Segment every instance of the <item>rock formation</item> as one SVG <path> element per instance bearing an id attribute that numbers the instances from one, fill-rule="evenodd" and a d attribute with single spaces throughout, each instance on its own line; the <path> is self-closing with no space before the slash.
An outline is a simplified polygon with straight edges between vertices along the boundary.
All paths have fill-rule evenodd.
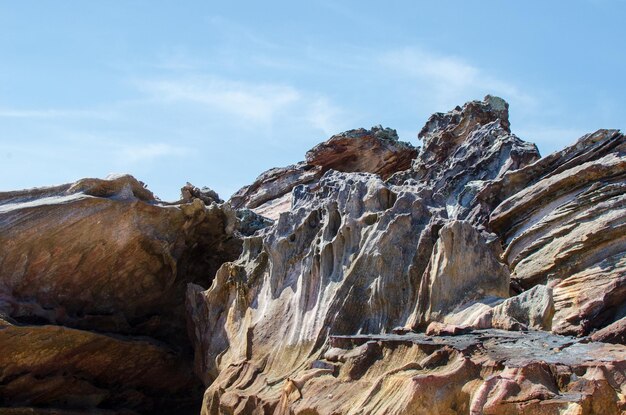
<path id="1" fill-rule="evenodd" d="M 411 144 L 399 141 L 396 130 L 375 126 L 369 130 L 361 129 L 352 130 L 333 136 L 327 141 L 316 146 L 306 153 L 306 161 L 288 167 L 272 169 L 260 175 L 254 183 L 239 190 L 231 198 L 230 202 L 234 208 L 248 208 L 271 219 L 277 219 L 279 214 L 290 210 L 290 192 L 298 185 L 316 183 L 325 172 L 331 169 L 338 171 L 376 173 L 386 178 L 395 172 L 409 167 L 418 152 Z"/>
<path id="2" fill-rule="evenodd" d="M 379 127 L 346 131 L 311 149 L 300 163 L 267 171 L 223 203 L 213 191 L 186 185 L 177 204 L 162 203 L 132 177 L 84 181 L 54 188 L 0 194 L 0 346 L 0 406 L 39 413 L 49 410 L 154 413 L 258 414 L 626 414 L 626 236 L 626 138 L 616 130 L 601 130 L 583 137 L 568 148 L 541 159 L 537 148 L 511 133 L 506 101 L 490 96 L 432 116 L 419 133 L 423 146 L 418 149 L 399 141 L 394 130 Z"/>
<path id="3" fill-rule="evenodd" d="M 182 413 L 197 413 L 200 384 L 191 372 L 193 352 L 187 336 L 184 296 L 187 282 L 208 284 L 211 276 L 224 261 L 235 259 L 241 251 L 241 240 L 235 233 L 238 219 L 228 205 L 205 204 L 198 198 L 189 198 L 188 203 L 170 206 L 162 204 L 139 182 L 128 175 L 104 180 L 86 179 L 70 185 L 0 194 L 0 378 L 0 405 L 15 407 L 34 407 L 162 413 L 178 410 Z"/>
<path id="4" fill-rule="evenodd" d="M 491 96 L 431 117 L 419 134 L 424 144 L 410 165 L 387 166 L 383 174 L 368 160 L 372 153 L 358 151 L 364 162 L 337 162 L 347 151 L 337 135 L 309 152 L 305 163 L 266 173 L 230 200 L 236 207 L 269 208 L 277 222 L 246 239 L 240 259 L 223 264 L 209 290 L 190 284 L 187 297 L 196 351 L 196 372 L 207 385 L 202 413 L 360 413 L 411 414 L 451 413 L 493 414 L 516 413 L 618 413 L 625 410 L 624 390 L 626 347 L 591 343 L 558 334 L 585 335 L 623 317 L 624 239 L 625 138 L 616 131 L 601 131 L 584 137 L 571 147 L 542 159 L 535 147 L 511 134 L 506 102 Z M 443 336 L 431 338 L 409 333 L 426 331 Z M 310 164 L 325 159 L 328 166 Z"/>

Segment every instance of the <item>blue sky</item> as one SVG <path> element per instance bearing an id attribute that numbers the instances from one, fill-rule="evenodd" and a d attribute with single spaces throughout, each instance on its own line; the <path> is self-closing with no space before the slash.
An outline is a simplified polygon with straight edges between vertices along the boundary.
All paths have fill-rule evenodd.
<path id="1" fill-rule="evenodd" d="M 416 135 L 428 116 L 490 93 L 504 97 L 510 104 L 512 128 L 519 137 L 536 143 L 545 155 L 598 128 L 626 128 L 625 32 L 626 0 L 550 1 L 392 1 L 387 5 L 374 1 L 314 2 L 98 1 L 0 0 L 0 191 L 70 182 L 80 178 L 127 172 L 133 174 L 164 200 L 175 200 L 186 181 L 213 188 L 225 198 L 266 169 L 301 161 L 307 149 L 342 130 L 379 124 L 397 129 L 402 139 L 419 145 Z"/>

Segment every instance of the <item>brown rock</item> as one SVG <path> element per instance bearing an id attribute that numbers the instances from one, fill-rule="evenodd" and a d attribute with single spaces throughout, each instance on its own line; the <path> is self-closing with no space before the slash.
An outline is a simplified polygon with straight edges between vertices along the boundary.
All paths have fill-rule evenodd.
<path id="1" fill-rule="evenodd" d="M 527 328 L 538 330 L 550 330 L 552 326 L 552 322 L 555 310 L 554 302 L 552 296 L 552 290 L 545 286 L 539 285 L 530 290 L 505 300 L 500 304 L 494 307 L 492 311 L 492 327 L 502 329 L 510 330 L 514 329 Z"/>
<path id="2" fill-rule="evenodd" d="M 192 353 L 187 334 L 184 300 L 187 282 L 195 282 L 208 286 L 215 271 L 222 262 L 240 254 L 241 242 L 235 235 L 237 220 L 229 206 L 207 205 L 197 198 L 179 206 L 163 205 L 139 182 L 128 175 L 107 180 L 85 179 L 70 185 L 0 194 L 0 315 L 4 316 L 6 326 L 0 330 L 1 356 L 0 369 L 0 402 L 71 409 L 107 409 L 165 412 L 177 407 L 184 412 L 197 406 L 199 382 L 189 375 Z"/>
<path id="3" fill-rule="evenodd" d="M 613 130 L 602 130 L 583 137 L 574 145 L 522 169 L 505 175 L 499 182 L 489 185 L 496 188 L 482 191 L 484 195 L 498 193 L 508 195 L 491 214 L 489 228 L 501 236 L 506 248 L 503 257 L 510 266 L 512 278 L 527 289 L 537 284 L 548 284 L 553 290 L 556 311 L 553 328 L 556 332 L 582 335 L 587 334 L 593 329 L 602 327 L 620 318 L 619 308 L 626 295 L 626 241 L 624 237 L 626 210 L 626 142 L 624 136 Z"/>
<path id="4" fill-rule="evenodd" d="M 363 172 L 374 173 L 386 178 L 394 173 L 408 168 L 418 152 L 411 144 L 399 141 L 395 130 L 376 126 L 369 130 L 361 129 L 347 131 L 333 136 L 325 142 L 318 145 L 306 153 L 306 161 L 282 168 L 270 169 L 259 176 L 254 183 L 239 190 L 230 198 L 231 205 L 236 208 L 248 208 L 261 215 L 273 220 L 278 219 L 279 215 L 290 210 L 292 202 L 291 192 L 296 186 L 303 185 L 307 188 L 315 187 L 324 172 L 332 169 L 343 172 Z"/>
<path id="5" fill-rule="evenodd" d="M 366 172 L 378 174 L 384 179 L 396 172 L 408 169 L 412 161 L 417 155 L 417 150 L 410 144 L 399 141 L 396 131 L 391 129 L 376 126 L 369 130 L 361 129 L 352 130 L 332 136 L 329 140 L 316 146 L 306 153 L 306 162 L 311 165 L 320 166 L 325 170 L 332 169 L 344 172 Z"/>
<path id="6" fill-rule="evenodd" d="M 273 220 L 277 219 L 281 212 L 287 212 L 291 207 L 291 192 L 293 188 L 299 185 L 312 183 L 319 179 L 323 173 L 322 167 L 309 165 L 302 162 L 295 165 L 288 166 L 283 168 L 277 168 L 271 169 L 263 173 L 255 180 L 253 184 L 244 187 L 236 192 L 228 202 L 236 209 L 245 208 L 251 209 L 257 213 Z"/>
<path id="7" fill-rule="evenodd" d="M 509 291 L 509 272 L 506 266 L 499 262 L 496 255 L 480 234 L 469 222 L 457 221 L 451 221 L 439 230 L 439 238 L 433 249 L 429 265 L 425 272 L 420 285 L 418 306 L 414 317 L 408 323 L 414 326 L 420 326 L 429 321 L 441 321 L 445 316 L 456 308 L 471 301 L 488 297 L 507 298 Z"/>
<path id="8" fill-rule="evenodd" d="M 426 334 L 430 336 L 436 336 L 457 335 L 467 333 L 471 329 L 468 327 L 442 323 L 434 321 L 429 324 L 425 331 Z"/>
<path id="9" fill-rule="evenodd" d="M 595 332 L 590 336 L 593 341 L 620 344 L 626 345 L 626 317 L 625 317 Z"/>
<path id="10" fill-rule="evenodd" d="M 285 186 L 291 193 L 271 190 L 278 198 L 259 199 L 266 203 L 281 203 L 289 197 L 289 210 L 280 212 L 274 225 L 246 239 L 240 259 L 222 265 L 208 291 L 190 285 L 187 302 L 196 352 L 196 370 L 207 386 L 204 402 L 204 413 L 242 412 L 269 408 L 276 413 L 432 413 L 434 402 L 428 396 L 441 396 L 440 413 L 468 413 L 474 389 L 482 385 L 485 364 L 494 373 L 503 369 L 479 345 L 458 348 L 446 358 L 428 360 L 442 337 L 434 336 L 427 343 L 413 349 L 409 334 L 399 337 L 391 348 L 353 358 L 332 348 L 351 348 L 333 343 L 341 335 L 349 341 L 367 343 L 367 336 L 352 338 L 355 333 L 387 333 L 398 327 L 421 330 L 433 321 L 445 322 L 448 316 L 474 304 L 487 307 L 488 312 L 510 294 L 509 269 L 500 259 L 502 254 L 498 237 L 485 228 L 491 211 L 501 200 L 481 198 L 482 189 L 504 178 L 508 172 L 528 165 L 538 158 L 537 148 L 510 134 L 505 108 L 497 99 L 489 97 L 445 114 L 424 131 L 428 151 L 420 152 L 412 166 L 383 182 L 379 175 L 331 170 L 309 182 Z M 505 312 L 538 327 L 549 322 L 550 309 L 519 304 L 513 299 Z M 292 381 L 306 375 L 315 361 L 318 369 L 325 356 L 341 369 L 310 378 L 298 389 Z M 500 343 L 515 342 L 518 356 L 526 348 L 524 337 Z M 479 326 L 490 327 L 491 318 L 483 320 L 477 315 Z M 464 343 L 463 333 L 446 337 Z M 333 161 L 330 152 L 319 160 Z M 301 177 L 295 168 L 292 183 Z M 501 346 L 498 353 L 511 350 Z M 280 172 L 273 183 L 280 183 Z M 492 342 L 489 337 L 477 342 Z M 429 362 L 426 369 L 419 362 Z"/>
<path id="11" fill-rule="evenodd" d="M 149 411 L 157 413 L 177 408 L 183 411 L 193 409 L 195 405 L 190 399 L 190 391 L 198 392 L 197 381 L 191 373 L 190 362 L 168 346 L 148 339 L 121 338 L 103 334 L 51 325 L 35 326 L 22 326 L 8 325 L 0 329 L 0 342 L 2 349 L 0 360 L 2 387 L 0 391 L 2 402 L 16 406 L 51 407 L 77 409 L 89 412 L 95 408 L 115 408 L 144 412 Z"/>

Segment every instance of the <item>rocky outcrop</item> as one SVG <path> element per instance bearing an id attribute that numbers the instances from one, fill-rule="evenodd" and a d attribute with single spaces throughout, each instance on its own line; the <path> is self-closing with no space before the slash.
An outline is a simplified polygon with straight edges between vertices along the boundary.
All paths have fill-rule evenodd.
<path id="1" fill-rule="evenodd" d="M 626 317 L 621 319 L 593 333 L 591 336 L 592 341 L 620 344 L 626 344 Z"/>
<path id="2" fill-rule="evenodd" d="M 424 145 L 410 169 L 396 174 L 389 181 L 397 185 L 416 184 L 422 191 L 423 197 L 432 199 L 431 204 L 445 207 L 447 218 L 468 220 L 480 227 L 488 221 L 489 215 L 500 201 L 495 198 L 479 198 L 479 193 L 494 181 L 499 181 L 508 173 L 529 165 L 539 159 L 539 153 L 535 145 L 525 142 L 512 134 L 509 128 L 508 105 L 502 98 L 488 96 L 482 101 L 472 101 L 445 114 L 438 113 L 431 116 L 419 134 Z"/>
<path id="3" fill-rule="evenodd" d="M 322 174 L 322 168 L 319 166 L 312 166 L 302 162 L 295 165 L 288 166 L 283 168 L 277 168 L 271 169 L 263 173 L 256 179 L 254 183 L 239 190 L 232 196 L 229 202 L 236 209 L 246 208 L 251 209 L 255 212 L 271 219 L 277 219 L 280 213 L 288 211 L 291 205 L 291 190 L 298 185 L 312 183 L 319 179 Z"/>
<path id="4" fill-rule="evenodd" d="M 481 198 L 502 200 L 490 216 L 489 227 L 500 236 L 505 250 L 503 258 L 509 265 L 512 278 L 524 288 L 529 288 L 537 284 L 547 284 L 553 288 L 556 311 L 553 325 L 555 332 L 571 334 L 588 334 L 591 330 L 601 328 L 624 316 L 623 300 L 626 294 L 626 143 L 623 135 L 614 130 L 602 130 L 585 136 L 572 146 L 517 171 L 509 173 L 483 190 Z"/>
<path id="5" fill-rule="evenodd" d="M 424 145 L 408 169 L 391 174 L 387 180 L 377 172 L 357 173 L 352 162 L 343 171 L 329 170 L 311 181 L 294 184 L 289 192 L 264 201 L 265 205 L 289 199 L 274 225 L 245 240 L 242 257 L 221 267 L 208 291 L 192 285 L 188 291 L 188 308 L 193 320 L 197 372 L 207 384 L 203 413 L 365 413 L 441 413 L 563 413 L 591 413 L 601 407 L 610 414 L 625 410 L 621 386 L 625 348 L 581 344 L 576 340 L 527 330 L 554 330 L 562 334 L 563 312 L 589 313 L 583 301 L 564 307 L 558 280 L 544 272 L 541 279 L 530 275 L 533 263 L 534 247 L 554 242 L 553 252 L 580 250 L 579 236 L 594 228 L 606 228 L 605 239 L 612 240 L 611 263 L 596 271 L 593 260 L 581 260 L 577 272 L 606 272 L 616 277 L 610 296 L 600 301 L 588 300 L 596 308 L 617 311 L 612 305 L 620 295 L 621 261 L 618 218 L 624 218 L 617 199 L 580 217 L 578 206 L 592 206 L 577 197 L 577 206 L 561 206 L 572 198 L 550 200 L 551 195 L 568 189 L 569 180 L 578 180 L 601 189 L 595 201 L 619 192 L 623 169 L 617 149 L 624 138 L 594 136 L 595 149 L 565 149 L 561 155 L 540 159 L 536 147 L 517 138 L 509 129 L 508 105 L 497 97 L 487 97 L 444 114 L 434 114 L 420 133 Z M 462 338 L 469 331 L 494 327 L 523 332 L 502 337 L 490 331 L 476 335 L 473 345 L 458 347 L 456 340 L 433 348 L 426 343 L 411 347 L 415 334 L 398 335 L 392 343 L 385 343 L 388 334 L 423 330 L 434 322 L 431 333 Z M 569 223 L 572 239 L 559 240 L 533 233 L 543 216 L 560 209 L 552 220 Z M 376 333 L 362 347 L 341 351 L 333 339 L 359 337 L 357 333 Z M 564 276 L 572 269 L 546 251 L 542 261 L 555 261 L 552 267 Z M 333 146 L 326 143 L 316 148 L 325 150 L 323 160 L 334 160 Z M 552 341 L 555 359 L 538 352 Z M 596 298 L 606 286 L 586 292 Z M 603 363 L 600 356 L 606 352 L 615 359 Z M 613 141 L 613 150 L 599 141 Z M 611 216 L 595 220 L 611 209 Z"/>
<path id="6" fill-rule="evenodd" d="M 192 282 L 208 286 L 217 268 L 225 261 L 236 258 L 241 251 L 241 239 L 235 235 L 237 220 L 229 205 L 205 204 L 198 198 L 188 198 L 188 203 L 171 206 L 162 204 L 139 182 L 128 175 L 105 180 L 87 179 L 69 185 L 0 194 L 0 346 L 0 406 L 93 410 L 101 409 L 161 413 L 177 410 L 192 413 L 197 409 L 200 383 L 191 372 L 192 351 L 187 335 L 184 301 L 186 284 Z"/>
<path id="7" fill-rule="evenodd" d="M 438 234 L 439 237 L 433 248 L 430 260 L 422 278 L 415 316 L 409 320 L 409 324 L 415 326 L 420 322 L 439 321 L 452 312 L 460 305 L 476 300 L 480 300 L 489 297 L 507 298 L 509 293 L 510 279 L 508 268 L 498 261 L 497 255 L 476 230 L 468 222 L 458 221 L 451 221 L 441 228 Z"/>
<path id="8" fill-rule="evenodd" d="M 231 197 L 230 202 L 234 208 L 248 208 L 271 219 L 277 219 L 280 214 L 291 209 L 291 192 L 296 186 L 303 185 L 314 187 L 324 173 L 331 169 L 344 172 L 366 172 L 380 174 L 384 179 L 396 172 L 408 168 L 417 153 L 416 149 L 408 143 L 399 141 L 396 130 L 375 126 L 369 130 L 361 129 L 352 130 L 333 136 L 325 142 L 318 145 L 306 153 L 306 161 L 282 168 L 270 169 L 259 176 L 254 183 L 239 190 Z"/>
<path id="9" fill-rule="evenodd" d="M 412 161 L 417 154 L 417 150 L 408 143 L 400 141 L 396 131 L 389 128 L 384 128 L 380 126 L 374 126 L 371 130 L 360 129 L 352 130 L 332 136 L 329 140 L 316 146 L 306 153 L 306 162 L 310 165 L 319 166 L 326 170 L 331 169 L 343 172 L 366 172 L 379 174 L 384 180 L 396 172 L 404 170 L 410 167 Z"/>
<path id="10" fill-rule="evenodd" d="M 22 411 L 43 407 L 82 411 L 180 412 L 194 407 L 194 393 L 204 388 L 202 414 L 626 414 L 626 348 L 624 338 L 626 256 L 625 241 L 626 138 L 616 130 L 601 130 L 556 153 L 540 159 L 537 148 L 511 133 L 507 102 L 491 95 L 430 118 L 419 134 L 423 145 L 419 150 L 398 141 L 395 131 L 377 127 L 338 134 L 307 152 L 304 162 L 266 172 L 223 204 L 214 192 L 187 184 L 178 203 L 162 204 L 136 180 L 127 177 L 0 195 L 0 293 L 0 342 L 9 353 L 0 357 L 0 398 Z"/>

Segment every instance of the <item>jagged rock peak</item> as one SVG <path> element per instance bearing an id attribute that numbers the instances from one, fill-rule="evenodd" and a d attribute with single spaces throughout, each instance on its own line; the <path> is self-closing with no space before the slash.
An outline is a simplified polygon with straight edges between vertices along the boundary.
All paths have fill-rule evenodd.
<path id="1" fill-rule="evenodd" d="M 263 209 L 283 209 L 274 224 L 246 239 L 241 257 L 220 267 L 208 291 L 190 283 L 186 295 L 196 354 L 196 370 L 207 386 L 202 413 L 258 413 L 427 414 L 562 414 L 626 413 L 626 347 L 563 336 L 576 335 L 619 343 L 624 337 L 626 193 L 626 154 L 624 136 L 615 131 L 605 130 L 586 136 L 571 147 L 540 160 L 537 148 L 510 133 L 507 103 L 490 96 L 443 114 L 434 114 L 420 134 L 425 146 L 409 168 L 384 181 L 371 170 L 338 171 L 333 167 L 381 157 L 373 150 L 398 141 L 382 139 L 361 151 L 372 130 L 334 136 L 308 154 L 306 163 L 268 172 L 253 194 L 264 196 Z M 426 330 L 426 334 L 406 332 Z"/>
<path id="2" fill-rule="evenodd" d="M 426 139 L 440 132 L 452 129 L 454 129 L 464 122 L 469 122 L 474 126 L 478 124 L 483 125 L 499 119 L 503 128 L 510 132 L 509 111 L 508 113 L 509 105 L 504 99 L 494 96 L 488 95 L 481 101 L 476 100 L 465 103 L 463 107 L 457 106 L 452 110 L 446 113 L 436 113 L 431 116 L 417 136 L 421 139 Z"/>
<path id="3" fill-rule="evenodd" d="M 253 183 L 238 190 L 228 202 L 236 209 L 248 208 L 259 214 L 275 220 L 280 214 L 289 210 L 291 206 L 291 191 L 298 185 L 314 186 L 328 169 L 344 172 L 359 172 L 374 173 L 386 178 L 397 172 L 408 169 L 417 154 L 417 149 L 410 144 L 399 140 L 396 130 L 375 126 L 368 130 L 362 128 L 347 131 L 333 136 L 326 141 L 314 147 L 306 153 L 306 161 L 281 168 L 273 168 L 259 175 Z"/>
<path id="4" fill-rule="evenodd" d="M 431 116 L 417 136 L 423 141 L 423 154 L 434 155 L 437 160 L 441 161 L 448 157 L 453 151 L 457 147 L 468 137 L 470 132 L 490 123 L 498 121 L 500 128 L 510 134 L 510 126 L 508 110 L 509 106 L 506 101 L 498 97 L 487 95 L 483 101 L 469 101 L 461 107 L 457 106 L 453 110 L 446 113 L 436 113 Z"/>

